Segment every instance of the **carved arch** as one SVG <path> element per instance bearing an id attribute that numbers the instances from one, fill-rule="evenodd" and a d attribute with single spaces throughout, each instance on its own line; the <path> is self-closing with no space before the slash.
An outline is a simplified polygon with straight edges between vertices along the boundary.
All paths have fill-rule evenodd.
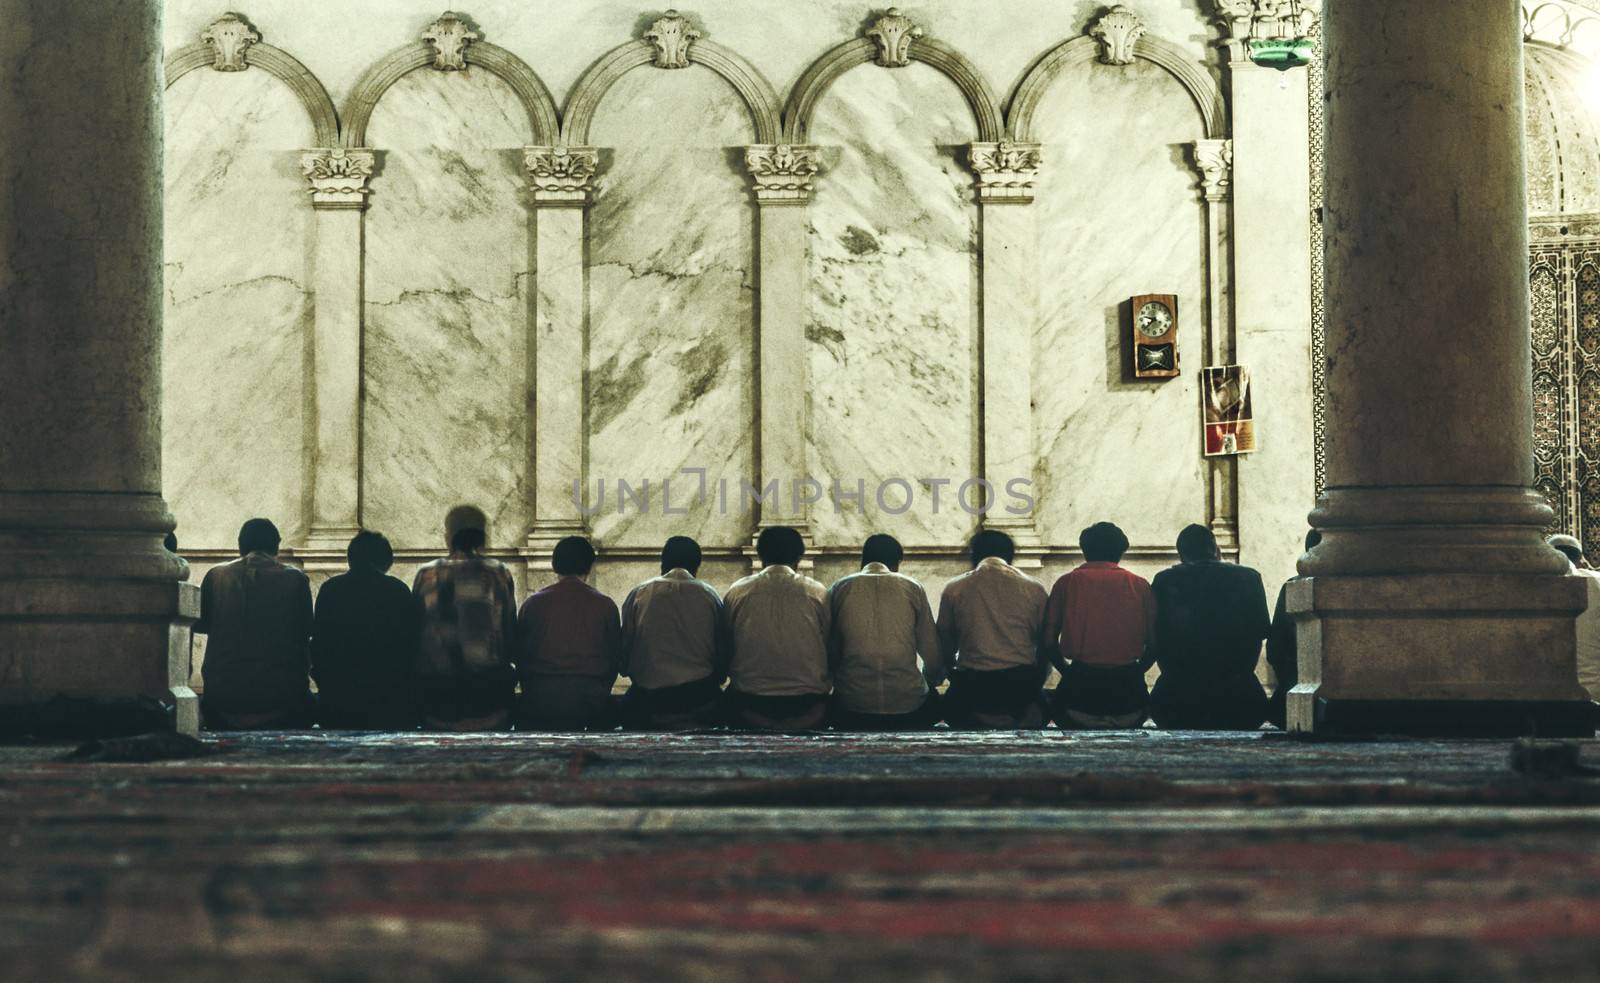
<path id="1" fill-rule="evenodd" d="M 303 64 L 283 50 L 268 44 L 257 42 L 249 46 L 246 62 L 249 67 L 258 68 L 287 84 L 306 110 L 313 125 L 317 146 L 330 147 L 338 145 L 339 120 L 334 104 L 321 83 Z M 212 66 L 214 58 L 213 47 L 203 42 L 196 42 L 177 49 L 165 60 L 165 86 L 169 88 L 182 77 L 197 69 Z"/>
<path id="2" fill-rule="evenodd" d="M 998 142 L 1005 137 L 1005 126 L 999 103 L 988 83 L 969 60 L 956 49 L 936 39 L 923 37 L 913 41 L 909 48 L 909 59 L 927 64 L 951 79 L 959 89 L 973 113 L 980 142 Z M 876 45 L 868 38 L 857 38 L 835 47 L 810 66 L 797 82 L 785 109 L 788 143 L 805 144 L 816 104 L 836 79 L 854 67 L 874 61 L 877 53 Z"/>
<path id="3" fill-rule="evenodd" d="M 687 61 L 707 67 L 732 85 L 746 104 L 754 124 L 755 144 L 773 144 L 781 142 L 781 105 L 773 87 L 755 67 L 730 49 L 703 39 L 696 39 L 687 48 Z M 586 146 L 593 119 L 606 93 L 626 72 L 654 61 L 654 48 L 649 41 L 637 40 L 619 45 L 596 61 L 576 83 L 567 101 L 563 115 L 562 142 L 569 146 Z"/>
<path id="4" fill-rule="evenodd" d="M 528 114 L 532 134 L 529 144 L 552 144 L 560 130 L 556 104 L 544 84 L 523 60 L 504 48 L 482 41 L 475 41 L 465 47 L 464 59 L 467 64 L 483 68 L 509 85 Z M 348 148 L 365 147 L 367 127 L 378 102 L 386 91 L 404 75 L 434 63 L 434 50 L 427 42 L 417 41 L 394 51 L 369 68 L 358 80 L 345 104 L 343 145 Z"/>
<path id="5" fill-rule="evenodd" d="M 1080 36 L 1069 40 L 1050 50 L 1033 65 L 1019 82 L 1009 102 L 1006 121 L 1013 137 L 1021 142 L 1035 139 L 1033 118 L 1039 104 L 1050 86 L 1066 68 L 1097 60 L 1099 45 L 1092 37 Z M 1202 118 L 1207 138 L 1223 138 L 1226 134 L 1226 109 L 1221 90 L 1208 72 L 1177 46 L 1161 39 L 1147 36 L 1138 39 L 1133 46 L 1133 55 L 1158 65 L 1174 77 L 1191 96 Z"/>

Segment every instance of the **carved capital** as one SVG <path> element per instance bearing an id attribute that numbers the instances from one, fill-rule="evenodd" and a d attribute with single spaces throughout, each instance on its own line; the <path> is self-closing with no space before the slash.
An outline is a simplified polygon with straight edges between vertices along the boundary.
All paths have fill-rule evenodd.
<path id="1" fill-rule="evenodd" d="M 693 28 L 687 18 L 680 16 L 676 10 L 669 9 L 663 17 L 655 21 L 642 37 L 654 47 L 654 66 L 670 70 L 689 67 L 688 53 L 691 43 L 701 37 L 701 32 Z"/>
<path id="2" fill-rule="evenodd" d="M 1225 44 L 1234 60 L 1247 60 L 1249 41 L 1284 41 L 1307 37 L 1316 29 L 1324 0 L 1216 0 L 1216 19 L 1222 24 L 1226 37 Z"/>
<path id="3" fill-rule="evenodd" d="M 463 18 L 451 11 L 445 11 L 420 37 L 434 49 L 433 69 L 441 71 L 460 71 L 466 68 L 465 54 L 468 45 L 481 37 Z"/>
<path id="4" fill-rule="evenodd" d="M 202 41 L 211 46 L 213 54 L 213 70 L 224 72 L 244 71 L 248 66 L 247 55 L 248 48 L 261 40 L 261 36 L 240 15 L 228 13 L 208 26 L 200 35 Z"/>
<path id="5" fill-rule="evenodd" d="M 321 148 L 305 151 L 300 158 L 302 171 L 310 185 L 309 191 L 314 208 L 363 208 L 368 193 L 367 182 L 374 170 L 375 154 L 369 149 Z"/>
<path id="6" fill-rule="evenodd" d="M 592 147 L 530 146 L 524 148 L 524 161 L 535 203 L 544 206 L 563 206 L 582 207 L 590 202 L 593 180 L 598 168 L 598 150 Z"/>
<path id="7" fill-rule="evenodd" d="M 809 200 L 812 187 L 811 180 L 819 171 L 819 150 L 816 146 L 777 144 L 747 145 L 745 153 L 746 166 L 753 180 L 757 201 L 763 204 L 803 204 Z"/>
<path id="8" fill-rule="evenodd" d="M 1119 4 L 1108 11 L 1092 26 L 1089 33 L 1101 43 L 1100 62 L 1112 65 L 1129 65 L 1134 61 L 1134 45 L 1148 30 L 1140 15 L 1128 7 Z"/>
<path id="9" fill-rule="evenodd" d="M 1033 200 L 1034 190 L 1042 160 L 1040 144 L 1004 142 L 996 143 L 976 142 L 970 145 L 968 151 L 969 164 L 977 176 L 977 189 L 979 202 L 1026 203 Z"/>
<path id="10" fill-rule="evenodd" d="M 909 64 L 910 42 L 925 35 L 923 29 L 915 24 L 895 7 L 891 7 L 865 33 L 878 47 L 877 64 L 884 67 L 902 67 Z"/>
<path id="11" fill-rule="evenodd" d="M 1202 139 L 1194 143 L 1194 163 L 1201 172 L 1203 193 L 1207 201 L 1224 201 L 1231 195 L 1232 143 L 1231 139 Z"/>

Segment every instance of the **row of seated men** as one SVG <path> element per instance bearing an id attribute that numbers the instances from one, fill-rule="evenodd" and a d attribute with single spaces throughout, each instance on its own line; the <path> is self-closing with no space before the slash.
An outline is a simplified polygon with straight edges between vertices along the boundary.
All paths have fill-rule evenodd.
<path id="1" fill-rule="evenodd" d="M 1264 636 L 1284 693 L 1294 677 L 1293 631 L 1279 612 L 1279 631 L 1272 632 L 1261 577 L 1249 567 L 1223 562 L 1212 532 L 1194 524 L 1177 537 L 1180 563 L 1148 581 L 1118 565 L 1129 541 L 1111 522 L 1092 525 L 1079 538 L 1085 562 L 1047 588 L 1014 566 L 1013 542 L 1000 531 L 981 531 L 970 542 L 971 569 L 945 585 L 936 620 L 923 586 L 898 571 L 903 549 L 890 535 L 872 535 L 863 546 L 861 570 L 826 586 L 799 573 L 804 541 L 792 527 L 764 528 L 756 545 L 763 568 L 720 593 L 698 577 L 702 551 L 691 538 L 672 536 L 661 551 L 661 574 L 633 588 L 620 606 L 586 582 L 597 555 L 586 538 L 564 538 L 552 552 L 557 581 L 518 604 L 510 569 L 482 552 L 486 538 L 482 511 L 463 505 L 446 516 L 449 555 L 421 567 L 411 588 L 386 573 L 394 556 L 382 535 L 363 531 L 348 546 L 349 572 L 326 581 L 313 605 L 307 576 L 277 559 L 278 532 L 265 518 L 246 521 L 239 538 L 240 559 L 209 570 L 202 583 L 202 615 L 194 630 L 210 636 L 203 666 L 203 716 L 211 729 L 300 728 L 484 730 L 683 729 L 717 726 L 778 731 L 927 729 L 944 722 L 958 729 L 1140 727 L 1149 718 L 1163 728 L 1254 729 L 1270 718 L 1282 726 L 1282 697 L 1269 701 L 1255 673 Z M 619 674 L 632 680 L 621 699 L 611 697 Z M 1053 664 L 1061 680 L 1051 693 L 1042 688 Z M 1152 692 L 1144 680 L 1152 664 L 1162 670 Z"/>

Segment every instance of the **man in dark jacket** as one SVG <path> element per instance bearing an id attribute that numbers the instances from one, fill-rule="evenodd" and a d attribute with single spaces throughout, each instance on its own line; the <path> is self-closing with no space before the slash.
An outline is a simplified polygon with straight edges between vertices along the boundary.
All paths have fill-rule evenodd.
<path id="1" fill-rule="evenodd" d="M 1151 694 L 1151 718 L 1163 729 L 1251 730 L 1259 728 L 1267 714 L 1267 697 L 1254 672 L 1270 625 L 1260 573 L 1250 568 L 1223 562 L 1213 533 L 1204 526 L 1190 525 L 1181 532 L 1176 543 L 1181 563 L 1158 574 L 1152 583 L 1157 609 L 1155 648 L 1161 674 Z"/>
<path id="2" fill-rule="evenodd" d="M 1288 583 L 1302 578 L 1296 576 L 1283 585 L 1277 597 L 1266 647 L 1266 660 L 1275 673 L 1276 685 L 1269 703 L 1268 720 L 1281 729 L 1286 729 L 1286 701 L 1288 693 L 1298 682 L 1298 654 L 1296 625 L 1286 610 L 1286 592 Z M 1305 551 L 1309 552 L 1321 542 L 1321 532 L 1312 528 L 1305 538 Z"/>
<path id="3" fill-rule="evenodd" d="M 379 533 L 363 530 L 351 540 L 347 549 L 349 572 L 330 578 L 317 594 L 313 627 L 311 675 L 318 685 L 320 722 L 324 729 L 414 730 L 422 723 L 416 662 L 420 619 L 418 606 L 406 584 L 386 574 L 394 559 L 389 541 Z"/>

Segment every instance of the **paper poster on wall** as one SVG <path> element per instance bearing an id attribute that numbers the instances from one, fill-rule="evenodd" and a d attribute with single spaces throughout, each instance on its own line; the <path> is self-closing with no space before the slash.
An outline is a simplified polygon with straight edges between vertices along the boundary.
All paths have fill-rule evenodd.
<path id="1" fill-rule="evenodd" d="M 1239 364 L 1203 368 L 1202 373 L 1204 456 L 1224 456 L 1246 453 L 1256 450 L 1249 371 Z"/>

